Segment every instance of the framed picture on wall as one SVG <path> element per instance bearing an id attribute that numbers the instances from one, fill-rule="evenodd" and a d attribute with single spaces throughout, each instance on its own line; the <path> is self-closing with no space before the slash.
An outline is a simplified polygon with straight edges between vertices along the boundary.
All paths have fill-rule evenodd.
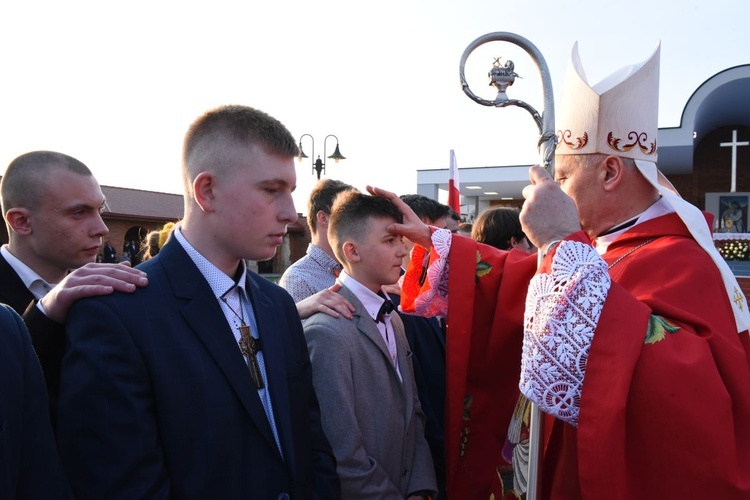
<path id="1" fill-rule="evenodd" d="M 748 233 L 748 196 L 739 194 L 732 194 L 719 196 L 718 218 L 715 224 L 717 227 L 715 232 L 728 233 Z"/>
<path id="2" fill-rule="evenodd" d="M 750 221 L 748 218 L 748 207 L 750 204 L 750 192 L 713 192 L 705 194 L 705 211 L 713 215 L 713 220 L 712 229 L 714 233 L 739 233 L 750 234 Z"/>

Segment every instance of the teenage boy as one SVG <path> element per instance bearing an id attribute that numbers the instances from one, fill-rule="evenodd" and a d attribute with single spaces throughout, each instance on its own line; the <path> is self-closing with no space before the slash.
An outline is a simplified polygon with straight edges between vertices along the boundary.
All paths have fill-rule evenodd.
<path id="1" fill-rule="evenodd" d="M 399 212 L 385 200 L 355 192 L 344 192 L 336 198 L 330 218 L 329 235 L 336 257 L 343 267 L 339 280 L 342 286 L 339 292 L 354 306 L 353 319 L 317 314 L 305 321 L 305 334 L 313 368 L 313 380 L 320 403 L 323 427 L 337 459 L 337 471 L 341 480 L 343 497 L 380 499 L 427 498 L 437 492 L 430 450 L 424 435 L 424 418 L 417 395 L 411 356 L 398 314 L 390 314 L 392 303 L 384 297 L 381 287 L 398 281 L 406 250 L 401 238 L 388 232 L 388 226 L 402 220 Z"/>
<path id="2" fill-rule="evenodd" d="M 301 323 L 291 297 L 279 287 L 246 269 L 245 260 L 272 259 L 289 225 L 298 218 L 291 195 L 296 185 L 294 159 L 298 152 L 294 137 L 278 120 L 252 107 L 232 105 L 209 110 L 192 124 L 185 138 L 182 167 L 186 215 L 156 256 L 142 265 L 149 277 L 149 285 L 131 294 L 120 293 L 79 301 L 70 311 L 67 324 L 68 344 L 62 367 L 57 443 L 76 498 L 285 499 L 340 498 L 334 459 L 321 425 Z"/>

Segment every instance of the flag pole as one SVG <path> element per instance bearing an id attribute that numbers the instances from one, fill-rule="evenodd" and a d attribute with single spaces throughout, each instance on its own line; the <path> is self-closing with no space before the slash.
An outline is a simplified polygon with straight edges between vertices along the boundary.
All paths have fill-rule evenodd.
<path id="1" fill-rule="evenodd" d="M 454 150 L 450 149 L 449 177 L 448 196 L 448 204 L 453 211 L 460 215 L 461 212 L 460 207 L 460 182 L 456 157 Z"/>
<path id="2" fill-rule="evenodd" d="M 537 47 L 524 37 L 510 32 L 493 32 L 482 36 L 473 41 L 465 50 L 460 60 L 460 78 L 463 91 L 470 98 L 481 105 L 501 108 L 511 106 L 521 107 L 531 114 L 539 130 L 538 148 L 542 165 L 554 179 L 554 155 L 557 139 L 554 129 L 554 104 L 551 77 L 546 62 Z M 542 114 L 522 100 L 509 99 L 506 92 L 508 87 L 513 84 L 517 75 L 513 62 L 509 60 L 501 65 L 500 58 L 496 58 L 489 73 L 490 83 L 498 91 L 495 100 L 486 100 L 475 95 L 470 89 L 465 77 L 465 63 L 472 52 L 484 43 L 502 41 L 512 43 L 524 49 L 536 64 L 542 80 L 544 103 L 544 109 Z M 530 413 L 529 440 L 529 465 L 527 487 L 527 500 L 538 500 L 541 491 L 544 431 L 544 421 L 542 412 L 536 404 L 532 403 Z M 542 262 L 541 248 L 538 255 L 538 263 Z"/>

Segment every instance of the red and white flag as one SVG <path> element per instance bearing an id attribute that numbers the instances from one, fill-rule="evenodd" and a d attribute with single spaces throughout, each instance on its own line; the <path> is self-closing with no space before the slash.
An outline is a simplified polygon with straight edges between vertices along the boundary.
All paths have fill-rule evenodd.
<path id="1" fill-rule="evenodd" d="M 448 191 L 448 204 L 457 214 L 461 214 L 460 205 L 459 173 L 454 150 L 450 150 L 449 186 Z"/>

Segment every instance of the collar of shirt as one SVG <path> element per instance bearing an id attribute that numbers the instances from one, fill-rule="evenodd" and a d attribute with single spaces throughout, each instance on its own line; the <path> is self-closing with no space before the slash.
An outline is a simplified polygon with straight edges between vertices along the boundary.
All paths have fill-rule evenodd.
<path id="1" fill-rule="evenodd" d="M 385 322 L 377 322 L 377 315 L 381 306 L 384 302 L 384 298 L 377 295 L 343 271 L 342 271 L 338 279 L 343 284 L 359 299 L 363 306 L 375 323 L 376 327 L 382 338 L 386 346 L 391 359 L 392 364 L 400 381 L 403 382 L 402 376 L 400 370 L 397 355 L 397 347 L 394 332 L 391 325 L 391 314 L 385 315 Z M 389 335 L 389 328 L 391 331 Z"/>
<path id="2" fill-rule="evenodd" d="M 376 321 L 377 319 L 377 314 L 384 302 L 383 298 L 374 293 L 344 271 L 342 271 L 338 279 L 344 285 L 354 294 L 361 303 L 371 318 Z"/>
<path id="3" fill-rule="evenodd" d="M 0 249 L 2 255 L 19 277 L 27 288 L 37 300 L 41 300 L 55 285 L 47 282 L 38 274 L 12 254 L 7 248 L 7 245 L 3 245 Z"/>
<path id="4" fill-rule="evenodd" d="M 242 270 L 240 278 L 237 283 L 231 278 L 221 271 L 194 248 L 181 233 L 181 229 L 179 226 L 174 232 L 175 237 L 204 277 L 218 300 L 228 291 L 235 286 L 241 288 L 246 292 L 245 287 L 247 271 L 244 261 L 240 260 L 240 265 Z"/>
<path id="5" fill-rule="evenodd" d="M 629 229 L 649 220 L 674 212 L 674 211 L 662 197 L 654 203 L 645 211 L 639 215 L 638 215 L 635 223 L 618 231 L 602 236 L 596 238 L 596 247 L 597 251 L 600 255 L 606 253 L 608 246 Z"/>
<path id="6" fill-rule="evenodd" d="M 342 268 L 341 264 L 339 263 L 318 246 L 310 243 L 306 252 L 309 257 L 328 272 L 336 276 L 341 272 Z"/>

